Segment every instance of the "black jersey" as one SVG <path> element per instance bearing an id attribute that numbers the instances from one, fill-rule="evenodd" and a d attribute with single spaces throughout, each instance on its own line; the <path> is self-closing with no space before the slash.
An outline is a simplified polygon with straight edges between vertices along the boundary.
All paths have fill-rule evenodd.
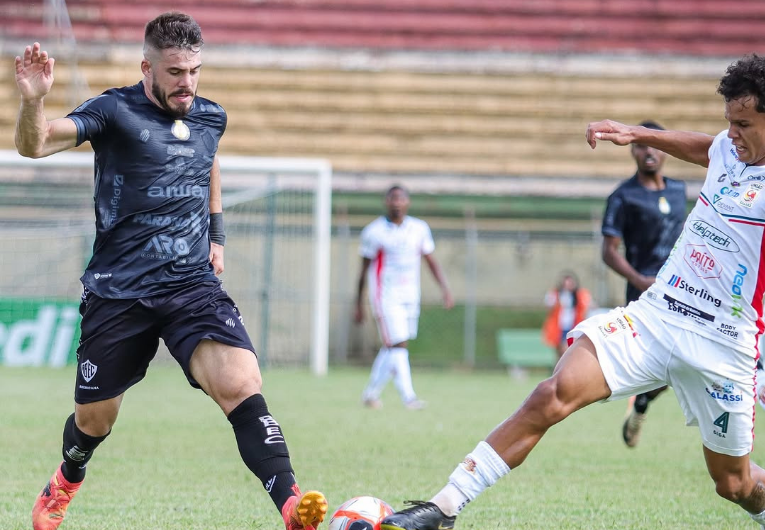
<path id="1" fill-rule="evenodd" d="M 95 177 L 94 190 L 96 233 L 92 257 L 81 280 L 88 289 L 103 298 L 137 298 L 164 293 L 203 280 L 217 281 L 209 260 L 209 206 L 210 174 L 219 141 L 227 125 L 227 114 L 218 104 L 197 96 L 188 115 L 177 120 L 147 98 L 142 82 L 132 86 L 109 90 L 85 103 L 68 115 L 77 125 L 77 145 L 89 140 L 95 153 Z"/>
<path id="2" fill-rule="evenodd" d="M 664 190 L 649 190 L 640 184 L 636 175 L 621 183 L 608 198 L 602 225 L 602 235 L 621 238 L 624 244 L 626 261 L 642 275 L 655 276 L 667 258 L 682 230 L 686 216 L 687 199 L 686 194 L 686 187 L 684 182 L 664 177 L 665 186 Z M 627 283 L 627 302 L 637 299 L 641 293 L 638 289 Z"/>

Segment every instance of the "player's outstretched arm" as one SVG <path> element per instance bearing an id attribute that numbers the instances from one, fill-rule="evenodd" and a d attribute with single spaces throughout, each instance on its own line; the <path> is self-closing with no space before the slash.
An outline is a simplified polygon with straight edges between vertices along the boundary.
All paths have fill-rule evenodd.
<path id="1" fill-rule="evenodd" d="M 705 167 L 709 164 L 708 151 L 715 137 L 702 133 L 687 131 L 665 130 L 657 130 L 639 126 L 632 126 L 609 120 L 604 120 L 597 122 L 591 122 L 586 128 L 586 139 L 591 148 L 595 149 L 597 141 L 608 141 L 621 146 L 632 144 L 640 144 L 656 148 L 676 158 Z"/>
<path id="2" fill-rule="evenodd" d="M 67 118 L 49 121 L 45 118 L 43 101 L 53 85 L 53 69 L 55 60 L 48 56 L 47 52 L 40 49 L 40 43 L 35 43 L 31 46 L 27 46 L 22 57 L 15 57 L 15 77 L 21 100 L 15 131 L 15 142 L 18 152 L 23 156 L 37 158 L 75 147 L 77 139 L 77 130 L 73 121 Z"/>

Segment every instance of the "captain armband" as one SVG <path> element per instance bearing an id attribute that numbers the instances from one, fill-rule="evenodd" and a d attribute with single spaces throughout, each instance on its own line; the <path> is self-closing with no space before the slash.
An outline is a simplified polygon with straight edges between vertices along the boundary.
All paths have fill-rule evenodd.
<path id="1" fill-rule="evenodd" d="M 223 213 L 210 213 L 209 237 L 211 242 L 223 246 L 226 238 L 223 221 Z"/>

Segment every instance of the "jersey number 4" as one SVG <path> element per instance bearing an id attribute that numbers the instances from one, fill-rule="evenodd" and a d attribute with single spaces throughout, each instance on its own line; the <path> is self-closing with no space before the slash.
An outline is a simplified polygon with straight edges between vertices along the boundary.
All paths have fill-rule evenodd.
<path id="1" fill-rule="evenodd" d="M 727 433 L 728 428 L 729 412 L 725 412 L 712 423 L 716 426 L 719 427 L 722 433 Z"/>

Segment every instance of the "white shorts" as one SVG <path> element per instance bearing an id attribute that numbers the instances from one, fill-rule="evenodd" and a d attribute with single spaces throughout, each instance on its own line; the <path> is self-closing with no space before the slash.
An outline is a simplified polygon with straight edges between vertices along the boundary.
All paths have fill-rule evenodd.
<path id="1" fill-rule="evenodd" d="M 615 400 L 646 392 L 667 384 L 672 386 L 686 419 L 686 425 L 698 425 L 704 446 L 714 452 L 738 457 L 750 453 L 752 449 L 756 390 L 756 362 L 754 358 L 727 346 L 661 320 L 653 308 L 638 300 L 623 308 L 618 308 L 592 317 L 582 322 L 569 333 L 569 338 L 576 338 L 584 334 L 594 343 L 603 374 L 612 393 L 608 400 Z"/>
<path id="2" fill-rule="evenodd" d="M 416 338 L 418 328 L 419 308 L 419 304 L 399 304 L 383 303 L 373 307 L 380 337 L 384 345 L 388 347 Z"/>

